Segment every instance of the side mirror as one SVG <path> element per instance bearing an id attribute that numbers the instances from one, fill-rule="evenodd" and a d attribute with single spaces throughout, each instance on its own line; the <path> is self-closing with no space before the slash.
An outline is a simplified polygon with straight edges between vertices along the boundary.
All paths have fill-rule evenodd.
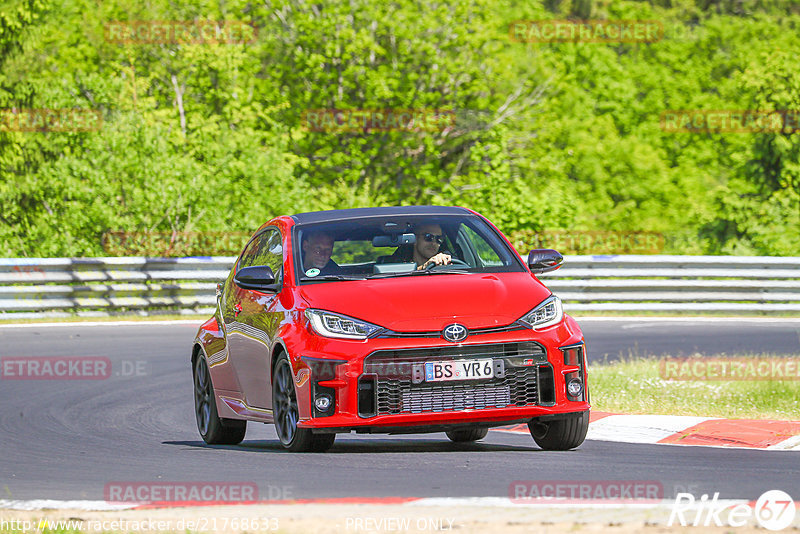
<path id="1" fill-rule="evenodd" d="M 536 249 L 529 252 L 527 263 L 532 273 L 538 274 L 556 270 L 562 265 L 563 259 L 562 255 L 557 251 L 550 249 Z"/>
<path id="2" fill-rule="evenodd" d="M 239 269 L 233 278 L 235 282 L 240 288 L 271 292 L 277 292 L 280 288 L 275 282 L 275 277 L 271 268 L 267 266 L 252 266 Z"/>

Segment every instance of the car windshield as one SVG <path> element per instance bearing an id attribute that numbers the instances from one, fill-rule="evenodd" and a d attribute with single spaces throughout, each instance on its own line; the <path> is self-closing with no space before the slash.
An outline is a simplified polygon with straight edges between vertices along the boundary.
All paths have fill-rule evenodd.
<path id="1" fill-rule="evenodd" d="M 491 226 L 476 215 L 447 216 L 388 216 L 296 225 L 293 230 L 296 269 L 300 283 L 335 281 L 344 281 L 453 273 L 522 272 L 524 268 L 518 256 Z M 428 265 L 428 269 L 420 269 L 427 259 L 441 253 L 451 257 L 446 265 Z"/>

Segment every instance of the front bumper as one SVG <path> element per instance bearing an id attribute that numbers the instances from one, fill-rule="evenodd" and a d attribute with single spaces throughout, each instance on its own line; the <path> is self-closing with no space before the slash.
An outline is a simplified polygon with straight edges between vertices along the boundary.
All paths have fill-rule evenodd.
<path id="1" fill-rule="evenodd" d="M 392 433 L 438 431 L 468 426 L 497 426 L 529 421 L 534 418 L 581 412 L 589 409 L 585 352 L 582 335 L 573 320 L 567 316 L 562 323 L 538 332 L 526 329 L 472 336 L 458 345 L 436 338 L 371 339 L 363 341 L 335 340 L 314 336 L 313 343 L 303 343 L 293 355 L 300 415 L 299 427 L 324 432 L 385 432 Z M 472 381 L 428 382 L 419 376 L 421 366 L 433 361 L 472 360 L 492 361 L 498 368 L 492 378 Z M 566 390 L 566 381 L 577 376 L 584 382 L 584 392 L 578 397 L 570 397 Z M 333 399 L 331 408 L 322 413 L 313 404 L 318 395 L 327 395 Z M 579 347 L 580 357 L 566 358 L 562 347 Z"/>
<path id="2" fill-rule="evenodd" d="M 540 331 L 521 329 L 472 336 L 455 345 L 440 338 L 379 338 L 357 341 L 322 338 L 305 330 L 296 348 L 290 350 L 296 379 L 300 420 L 297 426 L 324 432 L 405 432 L 421 432 L 469 426 L 496 426 L 528 421 L 538 417 L 588 411 L 587 374 L 583 336 L 572 318 L 566 316 L 562 323 Z M 426 362 L 454 361 L 491 361 L 498 369 L 492 378 L 472 381 L 426 382 L 419 372 Z M 579 397 L 569 397 L 565 383 L 576 376 L 583 380 L 584 390 Z M 323 412 L 314 407 L 314 399 L 322 394 L 332 398 L 331 408 Z M 578 355 L 566 356 L 563 347 L 578 347 Z"/>

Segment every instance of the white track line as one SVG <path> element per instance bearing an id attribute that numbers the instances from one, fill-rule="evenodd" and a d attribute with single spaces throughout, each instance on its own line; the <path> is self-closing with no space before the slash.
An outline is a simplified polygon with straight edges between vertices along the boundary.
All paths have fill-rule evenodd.
<path id="1" fill-rule="evenodd" d="M 767 450 L 783 450 L 800 451 L 800 435 L 795 435 L 781 442 L 771 446 L 767 447 Z"/>
<path id="2" fill-rule="evenodd" d="M 591 440 L 612 441 L 618 441 L 630 443 L 654 443 L 696 425 L 714 418 L 702 417 L 659 415 L 611 415 L 598 420 L 591 423 L 586 437 Z"/>
<path id="3" fill-rule="evenodd" d="M 72 501 L 46 500 L 0 500 L 0 509 L 4 509 L 26 511 L 51 510 L 61 510 L 66 509 L 73 510 L 96 511 L 112 511 L 133 509 L 140 505 L 137 503 L 116 503 L 112 504 L 105 501 L 76 500 Z"/>
<path id="4" fill-rule="evenodd" d="M 194 325 L 198 327 L 210 317 L 194 320 L 153 320 L 131 321 L 83 321 L 65 322 L 43 323 L 19 323 L 21 324 L 10 323 L 0 324 L 0 328 L 30 328 L 45 327 L 49 328 L 54 327 L 68 327 L 73 328 L 77 326 L 135 326 L 139 325 L 143 326 L 160 325 Z"/>
<path id="5" fill-rule="evenodd" d="M 598 509 L 642 509 L 672 506 L 674 500 L 670 498 L 633 503 L 610 500 L 601 502 L 595 501 L 565 500 L 561 503 L 554 503 L 552 499 L 541 499 L 541 503 L 534 499 L 526 500 L 526 502 L 515 502 L 507 497 L 442 497 L 438 498 L 421 498 L 397 504 L 374 503 L 366 498 L 364 504 L 379 506 L 391 506 L 458 507 L 522 508 L 547 509 L 553 508 Z M 117 511 L 133 509 L 147 503 L 137 503 L 111 504 L 104 501 L 75 500 L 71 501 L 47 500 L 0 500 L 0 509 L 24 511 L 59 510 L 108 511 Z M 301 504 L 279 503 L 264 501 L 246 504 L 245 506 L 267 505 L 272 506 L 303 506 L 307 504 L 314 504 L 315 500 L 305 501 Z M 748 504 L 748 499 L 721 499 L 716 502 L 722 505 Z M 318 504 L 331 504 L 324 499 L 320 499 Z M 243 505 L 238 503 L 227 503 L 232 506 Z M 356 501 L 347 504 L 358 504 Z"/>

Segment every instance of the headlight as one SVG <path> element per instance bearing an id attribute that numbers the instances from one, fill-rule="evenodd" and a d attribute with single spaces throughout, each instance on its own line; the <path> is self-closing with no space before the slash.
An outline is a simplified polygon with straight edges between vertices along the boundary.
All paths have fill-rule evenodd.
<path id="1" fill-rule="evenodd" d="M 350 339 L 365 339 L 382 328 L 373 324 L 342 315 L 326 311 L 313 309 L 306 309 L 305 315 L 311 323 L 312 327 L 317 334 L 326 337 Z"/>
<path id="2" fill-rule="evenodd" d="M 541 329 L 559 323 L 563 318 L 563 310 L 561 300 L 553 294 L 541 303 L 530 312 L 521 318 L 520 322 L 533 329 Z"/>

